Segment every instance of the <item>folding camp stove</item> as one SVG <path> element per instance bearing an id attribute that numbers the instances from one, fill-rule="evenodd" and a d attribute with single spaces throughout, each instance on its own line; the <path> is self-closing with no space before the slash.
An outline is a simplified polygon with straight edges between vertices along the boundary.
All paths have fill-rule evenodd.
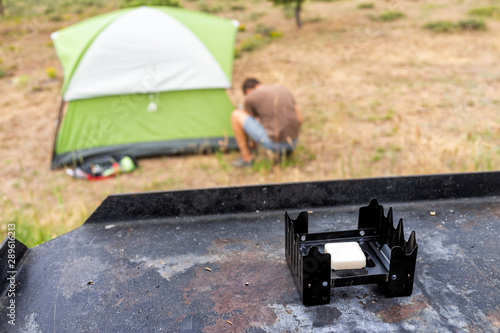
<path id="1" fill-rule="evenodd" d="M 380 286 L 386 297 L 410 296 L 412 293 L 418 246 L 415 239 L 415 230 L 411 234 L 407 242 L 404 237 L 403 220 L 400 218 L 398 225 L 394 229 L 392 206 L 385 217 L 383 206 L 378 204 L 377 199 L 372 199 L 368 206 L 360 208 L 359 215 L 358 228 L 354 230 L 326 232 L 320 233 L 308 233 L 308 211 L 301 212 L 296 219 L 291 219 L 285 211 L 285 236 L 286 258 L 290 270 L 304 305 L 308 306 L 326 304 L 330 302 L 332 288 L 376 283 Z M 336 270 L 332 269 L 331 254 L 325 252 L 325 243 L 357 242 L 362 250 L 366 258 L 365 268 Z"/>

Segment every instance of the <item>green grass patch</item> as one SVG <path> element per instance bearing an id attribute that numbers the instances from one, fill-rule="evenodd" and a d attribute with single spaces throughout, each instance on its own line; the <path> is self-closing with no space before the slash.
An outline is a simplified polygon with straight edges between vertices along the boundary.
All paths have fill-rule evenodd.
<path id="1" fill-rule="evenodd" d="M 385 152 L 385 149 L 380 147 L 378 147 L 375 153 L 370 160 L 373 163 L 380 161 L 384 156 Z"/>
<path id="2" fill-rule="evenodd" d="M 239 45 L 240 50 L 244 52 L 248 52 L 256 50 L 260 48 L 264 45 L 265 45 L 265 41 L 262 36 L 263 35 L 261 35 L 257 33 L 242 41 Z"/>
<path id="3" fill-rule="evenodd" d="M 393 119 L 396 113 L 395 110 L 391 109 L 389 109 L 386 114 L 382 116 L 382 120 L 386 121 L 391 120 Z"/>
<path id="4" fill-rule="evenodd" d="M 46 21 L 58 22 L 67 20 L 72 17 L 69 13 L 82 14 L 87 11 L 96 14 L 100 13 L 107 9 L 107 11 L 117 9 L 126 0 L 78 0 L 74 1 L 70 0 L 4 0 L 5 12 L 5 16 L 0 19 L 10 19 L 21 20 L 34 18 L 32 25 L 34 26 Z"/>
<path id="5" fill-rule="evenodd" d="M 28 220 L 29 216 L 20 216 L 13 220 L 10 220 L 8 224 L 15 226 L 16 238 L 24 244 L 29 247 L 33 247 L 40 244 L 45 242 L 53 238 L 57 234 L 57 230 L 54 231 L 55 228 L 51 226 L 45 226 L 43 227 L 35 225 L 34 223 Z"/>
<path id="6" fill-rule="evenodd" d="M 122 4 L 119 6 L 122 8 L 134 7 L 143 6 L 164 6 L 177 7 L 181 7 L 181 6 L 178 0 L 122 0 Z M 94 4 L 95 6 L 94 1 L 90 1 Z"/>
<path id="7" fill-rule="evenodd" d="M 470 15 L 478 16 L 483 17 L 500 19 L 500 8 L 499 6 L 491 5 L 493 6 L 482 7 L 471 9 L 469 12 Z"/>
<path id="8" fill-rule="evenodd" d="M 487 28 L 486 24 L 484 21 L 475 19 L 470 19 L 466 20 L 461 20 L 457 23 L 461 30 L 480 31 L 485 31 Z"/>
<path id="9" fill-rule="evenodd" d="M 292 167 L 302 167 L 307 164 L 315 160 L 316 157 L 312 150 L 309 148 L 299 144 L 294 151 L 288 154 L 282 154 L 278 155 L 270 151 L 259 149 L 259 151 L 262 151 L 254 161 L 252 168 L 253 171 L 262 172 L 262 171 L 267 172 L 271 170 L 275 166 L 279 166 L 283 170 Z"/>
<path id="10" fill-rule="evenodd" d="M 275 38 L 280 38 L 284 35 L 283 34 L 282 32 L 277 30 L 273 27 L 264 25 L 262 24 L 258 24 L 255 30 L 255 34 L 259 34 L 264 37 Z"/>
<path id="11" fill-rule="evenodd" d="M 283 33 L 282 32 L 277 30 L 274 30 L 270 32 L 269 37 L 273 39 L 279 38 L 283 37 Z"/>
<path id="12" fill-rule="evenodd" d="M 308 163 L 313 162 L 316 158 L 316 156 L 312 149 L 306 146 L 299 144 L 294 151 L 291 156 L 293 160 L 296 164 L 293 165 L 303 166 L 307 164 Z"/>
<path id="13" fill-rule="evenodd" d="M 447 21 L 436 21 L 427 23 L 423 27 L 429 30 L 440 33 L 445 33 L 465 31 L 484 31 L 488 28 L 484 21 L 475 19 L 469 19 L 467 20 L 461 20 L 457 22 Z"/>
<path id="14" fill-rule="evenodd" d="M 432 31 L 441 33 L 446 32 L 452 32 L 457 30 L 457 26 L 454 22 L 445 20 L 444 21 L 440 21 L 430 22 L 426 24 L 423 26 L 424 28 Z"/>
<path id="15" fill-rule="evenodd" d="M 243 11 L 247 8 L 243 5 L 232 5 L 228 8 L 232 11 Z"/>
<path id="16" fill-rule="evenodd" d="M 49 17 L 50 21 L 56 22 L 60 22 L 64 20 L 63 16 L 59 14 L 54 14 Z"/>
<path id="17" fill-rule="evenodd" d="M 219 150 L 218 150 L 214 153 L 216 154 L 216 158 L 218 162 L 220 167 L 226 172 L 228 173 L 231 172 L 232 168 L 231 164 L 227 162 L 224 158 L 225 153 L 223 151 Z"/>
<path id="18" fill-rule="evenodd" d="M 402 147 L 394 145 L 390 145 L 392 146 L 390 148 L 392 152 L 397 153 L 401 152 L 403 150 Z"/>
<path id="19" fill-rule="evenodd" d="M 2 236 L 6 234 L 8 225 L 14 225 L 16 238 L 28 247 L 33 247 L 72 230 L 80 225 L 85 221 L 89 214 L 82 202 L 79 207 L 70 209 L 65 208 L 64 203 L 58 200 L 59 205 L 51 210 L 55 212 L 49 216 L 42 216 L 41 209 L 29 201 L 23 202 L 14 202 L 6 197 L 0 205 L 3 214 L 2 219 L 2 223 L 0 226 L 0 233 Z M 55 195 L 54 190 L 51 194 Z"/>
<path id="20" fill-rule="evenodd" d="M 401 12 L 397 11 L 387 11 L 379 15 L 369 15 L 369 18 L 374 21 L 383 22 L 388 22 L 397 20 L 402 18 L 405 17 L 405 14 Z"/>
<path id="21" fill-rule="evenodd" d="M 385 114 L 379 115 L 372 115 L 365 119 L 368 121 L 376 122 L 379 121 L 388 121 L 393 119 L 396 114 L 396 111 L 392 109 L 389 109 Z"/>
<path id="22" fill-rule="evenodd" d="M 18 76 L 13 79 L 13 83 L 17 86 L 24 87 L 26 87 L 31 80 L 31 78 L 27 75 L 22 75 Z"/>
<path id="23" fill-rule="evenodd" d="M 218 13 L 223 11 L 224 9 L 224 7 L 220 4 L 216 4 L 212 5 L 208 4 L 205 0 L 203 0 L 196 2 L 198 3 L 198 7 L 200 11 L 208 13 Z"/>
<path id="24" fill-rule="evenodd" d="M 274 27 L 267 26 L 259 23 L 256 27 L 255 29 L 255 33 L 264 36 L 269 37 L 271 32 L 274 30 L 275 30 Z"/>
<path id="25" fill-rule="evenodd" d="M 389 137 L 396 135 L 399 131 L 399 127 L 397 126 L 393 126 L 391 129 L 385 132 L 384 131 L 384 136 Z"/>
<path id="26" fill-rule="evenodd" d="M 272 159 L 274 158 L 264 157 L 260 157 L 260 156 L 254 160 L 254 162 L 251 167 L 252 170 L 258 172 L 268 172 L 272 169 L 276 162 Z"/>
<path id="27" fill-rule="evenodd" d="M 359 4 L 358 4 L 357 8 L 359 9 L 363 9 L 363 10 L 367 9 L 371 9 L 375 8 L 375 7 L 374 3 L 361 3 Z"/>

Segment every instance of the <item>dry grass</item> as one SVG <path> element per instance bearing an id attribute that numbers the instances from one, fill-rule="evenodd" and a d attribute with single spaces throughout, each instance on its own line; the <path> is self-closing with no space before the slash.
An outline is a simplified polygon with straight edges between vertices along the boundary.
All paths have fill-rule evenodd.
<path id="1" fill-rule="evenodd" d="M 49 171 L 50 159 L 62 72 L 49 38 L 51 32 L 89 15 L 118 6 L 118 2 L 60 14 L 62 20 L 6 18 L 0 21 L 0 67 L 9 70 L 0 81 L 0 146 L 3 180 L 0 186 L 1 233 L 9 221 L 16 221 L 19 228 L 40 235 L 26 234 L 21 239 L 31 245 L 79 226 L 107 195 L 114 193 L 163 190 L 252 184 L 399 175 L 498 170 L 500 165 L 500 70 L 498 56 L 500 49 L 500 21 L 487 19 L 488 31 L 436 34 L 422 28 L 426 22 L 445 20 L 455 21 L 467 19 L 469 9 L 490 5 L 490 1 L 463 0 L 415 1 L 404 0 L 382 2 L 369 12 L 376 15 L 392 10 L 404 13 L 405 17 L 393 22 L 376 22 L 369 19 L 366 11 L 357 9 L 357 1 L 306 2 L 303 11 L 304 27 L 298 31 L 292 19 L 286 19 L 282 10 L 265 1 L 244 2 L 244 10 L 231 10 L 239 1 L 204 1 L 206 5 L 223 9 L 216 15 L 239 19 L 247 28 L 237 36 L 240 43 L 254 34 L 258 24 L 277 28 L 284 36 L 256 50 L 244 53 L 235 61 L 233 81 L 236 87 L 229 93 L 235 104 L 244 100 L 239 87 L 247 76 L 259 77 L 263 82 L 284 84 L 292 90 L 306 118 L 301 134 L 299 150 L 292 165 L 263 167 L 256 170 L 235 170 L 228 165 L 237 153 L 195 156 L 142 159 L 138 171 L 118 178 L 100 182 L 75 181 L 65 175 L 63 170 Z M 183 1 L 185 7 L 197 9 L 198 2 Z M 48 78 L 47 68 L 55 68 L 56 79 Z"/>

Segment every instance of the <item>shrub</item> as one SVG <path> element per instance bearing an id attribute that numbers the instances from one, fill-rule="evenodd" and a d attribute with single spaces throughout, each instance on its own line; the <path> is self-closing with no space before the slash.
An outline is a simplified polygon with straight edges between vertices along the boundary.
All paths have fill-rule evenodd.
<path id="1" fill-rule="evenodd" d="M 122 4 L 119 6 L 122 8 L 132 7 L 145 6 L 164 6 L 177 7 L 181 7 L 181 6 L 178 0 L 122 0 Z"/>
<path id="2" fill-rule="evenodd" d="M 284 35 L 282 32 L 277 30 L 273 27 L 266 26 L 262 24 L 258 24 L 255 30 L 255 34 L 244 40 L 240 44 L 235 47 L 234 52 L 234 56 L 237 58 L 241 57 L 243 52 L 250 52 L 254 50 L 258 49 L 270 43 L 274 39 L 280 38 Z"/>
<path id="3" fill-rule="evenodd" d="M 54 6 L 50 5 L 49 6 L 45 8 L 44 13 L 45 15 L 49 15 L 54 13 L 56 12 L 56 8 Z"/>
<path id="4" fill-rule="evenodd" d="M 247 8 L 243 5 L 232 5 L 231 7 L 230 5 L 230 10 L 233 11 L 243 11 Z"/>
<path id="5" fill-rule="evenodd" d="M 234 49 L 234 57 L 236 58 L 240 58 L 242 54 L 240 47 L 236 46 Z"/>
<path id="6" fill-rule="evenodd" d="M 487 29 L 487 26 L 485 22 L 480 20 L 471 19 L 469 20 L 461 20 L 456 23 L 449 21 L 440 21 L 430 22 L 424 25 L 423 28 L 431 30 L 435 32 L 455 32 L 467 30 L 470 31 L 483 31 Z"/>
<path id="7" fill-rule="evenodd" d="M 82 7 L 77 7 L 74 11 L 75 14 L 83 14 L 84 12 L 84 8 Z"/>
<path id="8" fill-rule="evenodd" d="M 55 14 L 55 15 L 50 16 L 50 21 L 56 22 L 60 22 L 63 21 L 63 16 L 59 14 Z"/>
<path id="9" fill-rule="evenodd" d="M 272 31 L 274 31 L 274 27 L 269 27 L 262 24 L 258 24 L 256 28 L 255 27 L 255 32 L 263 36 L 269 37 Z"/>
<path id="10" fill-rule="evenodd" d="M 392 21 L 396 20 L 405 16 L 402 12 L 396 11 L 387 11 L 379 16 L 378 19 L 380 21 L 386 22 L 387 21 Z"/>
<path id="11" fill-rule="evenodd" d="M 372 3 L 361 3 L 356 7 L 359 9 L 372 9 L 376 6 Z"/>
<path id="12" fill-rule="evenodd" d="M 500 18 L 500 7 L 496 6 L 490 6 L 486 7 L 481 7 L 469 10 L 469 14 L 471 15 L 484 17 L 499 18 Z"/>
<path id="13" fill-rule="evenodd" d="M 469 19 L 467 20 L 462 20 L 458 22 L 458 26 L 463 30 L 483 31 L 486 30 L 486 24 L 484 21 L 480 20 L 473 19 Z"/>
<path id="14" fill-rule="evenodd" d="M 15 71 L 17 67 L 16 65 L 12 65 L 8 67 L 4 67 L 0 66 L 0 78 L 10 77 L 14 75 L 14 71 Z M 0 57 L 0 64 L 2 64 L 2 60 Z"/>
<path id="15" fill-rule="evenodd" d="M 210 6 L 206 1 L 202 0 L 200 1 L 198 1 L 198 6 L 200 11 L 208 13 L 217 13 L 223 11 L 224 9 L 222 5 L 218 5 Z"/>
<path id="16" fill-rule="evenodd" d="M 34 84 L 31 88 L 31 92 L 40 92 L 44 90 L 44 88 L 39 84 L 38 83 Z"/>
<path id="17" fill-rule="evenodd" d="M 256 33 L 264 37 L 276 38 L 280 38 L 284 35 L 283 34 L 282 32 L 277 30 L 273 27 L 266 26 L 262 24 L 258 24 L 255 30 Z"/>
<path id="18" fill-rule="evenodd" d="M 277 38 L 281 38 L 283 35 L 282 31 L 274 30 L 270 32 L 270 37 L 274 39 Z"/>
<path id="19" fill-rule="evenodd" d="M 381 147 L 379 147 L 378 149 L 377 147 L 375 154 L 372 156 L 371 161 L 372 162 L 374 163 L 377 162 L 383 158 L 385 153 L 385 149 Z"/>
<path id="20" fill-rule="evenodd" d="M 456 24 L 451 21 L 437 21 L 433 22 L 430 22 L 424 25 L 424 28 L 427 29 L 431 30 L 435 32 L 451 32 L 457 29 L 457 28 Z"/>
<path id="21" fill-rule="evenodd" d="M 239 48 L 241 51 L 245 51 L 247 52 L 255 50 L 261 47 L 264 43 L 263 39 L 261 35 L 257 33 L 250 37 L 240 43 Z"/>

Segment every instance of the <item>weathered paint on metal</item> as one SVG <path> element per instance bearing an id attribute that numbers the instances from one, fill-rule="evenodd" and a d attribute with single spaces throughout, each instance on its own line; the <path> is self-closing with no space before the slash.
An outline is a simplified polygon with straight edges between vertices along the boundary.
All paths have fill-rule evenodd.
<path id="1" fill-rule="evenodd" d="M 385 207 L 392 206 L 404 220 L 407 231 L 416 230 L 420 248 L 412 297 L 385 298 L 376 284 L 332 289 L 332 301 L 327 306 L 303 307 L 285 261 L 283 214 L 286 207 L 294 217 L 299 211 L 293 203 L 281 209 L 246 211 L 240 214 L 228 213 L 157 217 L 153 219 L 120 221 L 109 219 L 86 224 L 74 231 L 34 248 L 29 249 L 17 273 L 16 326 L 12 327 L 0 319 L 0 332 L 300 332 L 330 332 L 334 331 L 369 332 L 498 332 L 500 315 L 500 259 L 498 248 L 500 221 L 500 197 L 490 194 L 486 196 L 433 199 L 408 202 L 379 200 Z M 310 210 L 310 230 L 314 232 L 349 229 L 356 226 L 358 208 L 367 202 L 315 207 L 313 192 L 306 210 Z M 6 313 L 6 295 L 0 296 L 0 315 Z M 165 194 L 157 193 L 157 205 L 163 202 Z"/>

